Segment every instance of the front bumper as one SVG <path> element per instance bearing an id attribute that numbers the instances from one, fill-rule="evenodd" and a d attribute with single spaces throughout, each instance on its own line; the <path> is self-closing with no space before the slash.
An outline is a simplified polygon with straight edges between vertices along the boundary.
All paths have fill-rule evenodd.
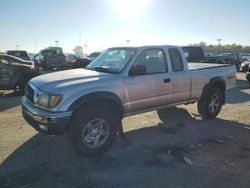
<path id="1" fill-rule="evenodd" d="M 53 135 L 59 135 L 64 133 L 71 118 L 72 114 L 72 112 L 51 112 L 39 109 L 34 107 L 28 102 L 26 97 L 24 96 L 22 99 L 22 113 L 25 120 L 34 128 L 39 132 L 40 132 Z"/>

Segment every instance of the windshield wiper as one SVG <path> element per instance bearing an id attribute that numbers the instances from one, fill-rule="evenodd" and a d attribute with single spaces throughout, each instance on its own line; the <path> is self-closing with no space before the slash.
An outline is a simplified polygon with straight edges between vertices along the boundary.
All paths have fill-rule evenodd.
<path id="1" fill-rule="evenodd" d="M 85 66 L 87 67 L 84 67 L 84 69 L 93 70 L 95 69 L 89 66 Z"/>
<path id="2" fill-rule="evenodd" d="M 114 73 L 107 67 L 97 66 L 99 67 L 94 67 L 94 70 L 107 73 Z"/>

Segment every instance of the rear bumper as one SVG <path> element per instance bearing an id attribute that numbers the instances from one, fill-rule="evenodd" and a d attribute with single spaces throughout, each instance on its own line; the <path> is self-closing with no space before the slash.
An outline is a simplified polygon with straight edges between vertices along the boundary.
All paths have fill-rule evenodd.
<path id="1" fill-rule="evenodd" d="M 64 133 L 71 118 L 72 114 L 72 112 L 50 112 L 33 107 L 27 100 L 25 96 L 22 99 L 22 112 L 23 116 L 27 123 L 28 123 L 39 132 L 54 135 L 59 135 Z"/>

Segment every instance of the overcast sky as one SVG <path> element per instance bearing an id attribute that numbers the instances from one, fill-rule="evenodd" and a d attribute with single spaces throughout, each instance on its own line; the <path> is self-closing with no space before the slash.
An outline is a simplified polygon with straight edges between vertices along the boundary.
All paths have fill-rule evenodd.
<path id="1" fill-rule="evenodd" d="M 108 47 L 126 45 L 126 39 L 130 39 L 130 45 L 164 44 L 181 45 L 185 45 L 204 41 L 210 44 L 217 44 L 216 39 L 221 38 L 223 43 L 237 43 L 243 45 L 250 45 L 250 0 L 141 0 L 0 0 L 0 51 L 15 49 L 18 44 L 19 48 L 32 52 L 38 51 L 49 46 L 55 46 L 55 40 L 59 40 L 59 46 L 62 46 L 65 52 L 71 52 L 74 47 L 80 43 L 83 47 L 87 43 L 87 52 L 103 49 Z"/>

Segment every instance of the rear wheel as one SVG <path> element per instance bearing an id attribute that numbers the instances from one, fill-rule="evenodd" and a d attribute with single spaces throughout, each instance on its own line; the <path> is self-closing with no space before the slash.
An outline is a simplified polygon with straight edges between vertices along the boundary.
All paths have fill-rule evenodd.
<path id="1" fill-rule="evenodd" d="M 214 118 L 218 115 L 222 107 L 223 101 L 223 94 L 222 90 L 218 89 L 219 88 L 215 88 L 211 87 L 213 88 L 208 89 L 206 94 L 198 101 L 198 111 L 199 113 L 203 119 Z"/>
<path id="2" fill-rule="evenodd" d="M 77 111 L 74 115 L 70 125 L 71 127 L 69 131 L 70 138 L 73 146 L 76 152 L 82 156 L 87 157 L 91 157 L 99 155 L 105 152 L 113 143 L 116 137 L 117 133 L 117 127 L 121 121 L 112 114 L 112 113 L 105 109 L 95 106 L 97 107 L 88 107 Z"/>

